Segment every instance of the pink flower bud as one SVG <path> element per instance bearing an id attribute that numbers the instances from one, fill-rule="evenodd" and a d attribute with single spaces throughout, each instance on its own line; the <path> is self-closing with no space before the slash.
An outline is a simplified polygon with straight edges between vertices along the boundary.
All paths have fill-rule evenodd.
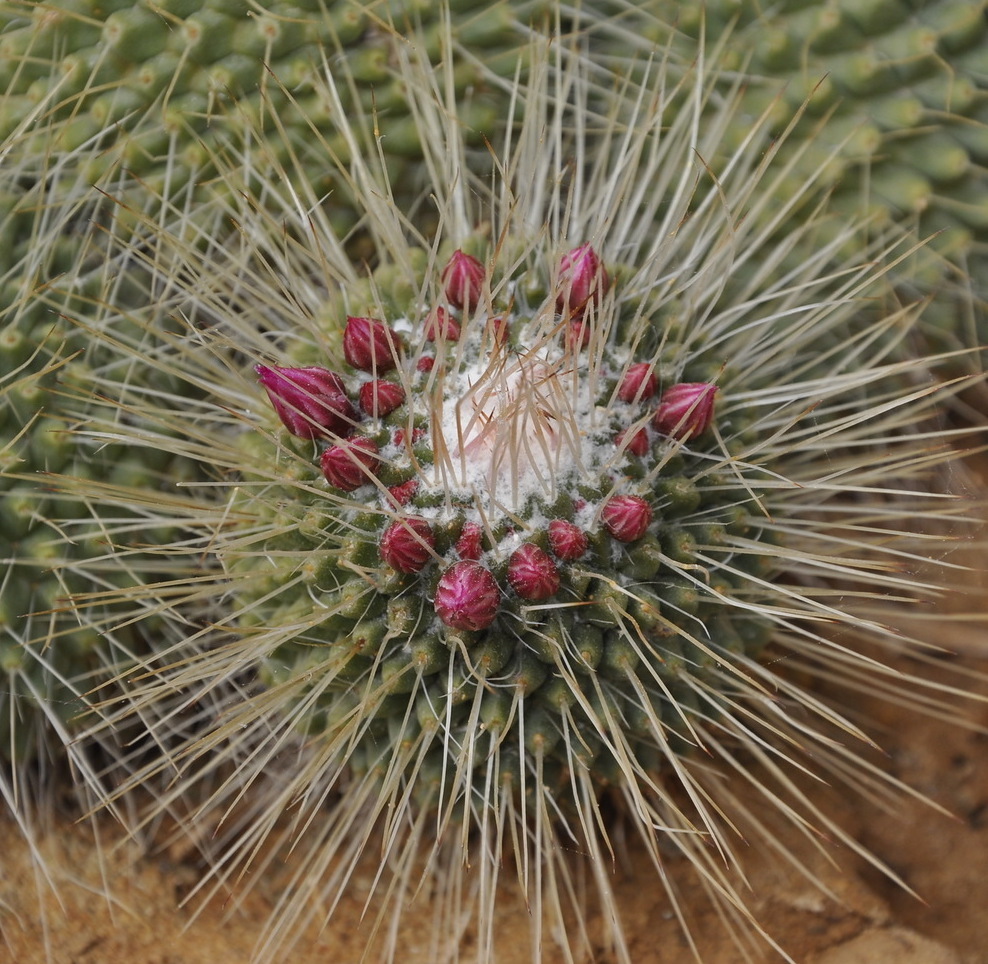
<path id="1" fill-rule="evenodd" d="M 373 417 L 383 418 L 402 405 L 406 396 L 403 387 L 395 382 L 379 379 L 362 384 L 359 393 L 359 400 L 360 406 L 365 413 Z"/>
<path id="2" fill-rule="evenodd" d="M 561 258 L 556 303 L 558 311 L 575 319 L 581 318 L 589 304 L 598 305 L 609 288 L 610 280 L 599 257 L 590 244 L 584 244 L 570 251 Z"/>
<path id="3" fill-rule="evenodd" d="M 339 375 L 321 367 L 295 368 L 256 365 L 255 370 L 275 410 L 288 431 L 299 438 L 310 439 L 330 435 L 345 436 L 350 433 L 358 416 L 346 395 L 343 383 Z"/>
<path id="4" fill-rule="evenodd" d="M 495 620 L 500 602 L 500 590 L 492 572 L 475 561 L 464 560 L 455 563 L 443 572 L 438 583 L 434 600 L 435 610 L 441 621 L 451 628 L 472 631 L 482 630 L 490 626 Z"/>
<path id="5" fill-rule="evenodd" d="M 482 554 L 482 541 L 483 529 L 477 522 L 465 522 L 455 546 L 456 551 L 461 559 L 477 561 Z"/>
<path id="6" fill-rule="evenodd" d="M 321 457 L 321 467 L 326 480 L 335 487 L 347 492 L 352 491 L 370 481 L 378 462 L 378 447 L 372 439 L 361 436 L 349 439 L 331 447 L 324 451 Z"/>
<path id="7" fill-rule="evenodd" d="M 566 561 L 573 561 L 579 558 L 588 550 L 588 539 L 586 533 L 576 525 L 568 521 L 560 519 L 553 519 L 548 526 L 548 539 L 551 550 L 560 559 Z"/>
<path id="8" fill-rule="evenodd" d="M 435 364 L 435 356 L 423 355 L 417 359 L 415 369 L 419 372 L 426 373 L 431 372 Z"/>
<path id="9" fill-rule="evenodd" d="M 507 343 L 510 339 L 511 327 L 507 319 L 501 316 L 497 316 L 487 320 L 487 327 L 492 334 L 496 345 L 502 345 Z"/>
<path id="10" fill-rule="evenodd" d="M 380 554 L 383 561 L 398 571 L 406 573 L 415 573 L 421 571 L 429 561 L 435 546 L 435 538 L 431 527 L 426 520 L 418 518 L 399 519 L 387 527 L 381 537 Z"/>
<path id="11" fill-rule="evenodd" d="M 647 430 L 643 427 L 634 430 L 629 428 L 621 431 L 615 436 L 615 445 L 620 448 L 623 445 L 626 452 L 639 456 L 643 456 L 647 453 L 649 445 L 649 439 Z"/>
<path id="12" fill-rule="evenodd" d="M 560 586 L 560 575 L 557 566 L 545 551 L 533 543 L 524 543 L 509 556 L 507 576 L 508 581 L 519 597 L 534 601 L 547 599 L 556 593 Z"/>
<path id="13" fill-rule="evenodd" d="M 460 326 L 450 313 L 440 305 L 431 310 L 426 320 L 424 333 L 427 340 L 440 342 L 449 341 L 455 342 L 459 340 L 460 334 Z"/>
<path id="14" fill-rule="evenodd" d="M 635 402 L 644 400 L 658 394 L 658 381 L 652 365 L 647 363 L 636 363 L 631 365 L 623 375 L 618 390 L 618 396 L 621 401 L 628 402 Z"/>
<path id="15" fill-rule="evenodd" d="M 589 323 L 585 321 L 578 320 L 572 322 L 567 326 L 565 335 L 567 349 L 574 352 L 586 347 L 589 344 L 591 336 L 591 327 Z"/>
<path id="16" fill-rule="evenodd" d="M 447 300 L 456 308 L 471 312 L 476 308 L 479 303 L 486 273 L 480 261 L 458 249 L 453 254 L 443 270 L 441 277 Z"/>
<path id="17" fill-rule="evenodd" d="M 653 425 L 661 434 L 680 440 L 700 436 L 712 423 L 717 386 L 709 383 L 681 383 L 672 386 L 663 393 L 657 410 L 653 419 Z"/>
<path id="18" fill-rule="evenodd" d="M 632 542 L 642 537 L 648 529 L 653 517 L 653 510 L 646 500 L 637 496 L 613 496 L 605 504 L 601 512 L 601 519 L 608 532 L 616 539 L 622 542 Z"/>
<path id="19" fill-rule="evenodd" d="M 410 479 L 406 481 L 389 487 L 388 492 L 393 502 L 398 506 L 404 506 L 411 500 L 417 491 L 419 486 L 418 480 L 414 479 Z"/>
<path id="20" fill-rule="evenodd" d="M 384 373 L 398 366 L 400 352 L 400 341 L 398 335 L 381 320 L 361 317 L 348 317 L 343 336 L 344 355 L 349 364 L 360 370 L 377 374 Z"/>

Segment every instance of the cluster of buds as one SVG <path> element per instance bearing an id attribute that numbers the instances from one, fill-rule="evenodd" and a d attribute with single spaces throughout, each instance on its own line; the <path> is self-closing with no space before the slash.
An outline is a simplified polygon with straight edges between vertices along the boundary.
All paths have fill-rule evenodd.
<path id="1" fill-rule="evenodd" d="M 540 538 L 532 531 L 520 545 L 508 526 L 510 543 L 498 543 L 477 520 L 489 518 L 490 506 L 478 506 L 477 517 L 463 521 L 454 541 L 438 551 L 434 517 L 420 498 L 423 480 L 411 477 L 379 489 L 384 509 L 378 547 L 381 561 L 399 574 L 417 575 L 433 564 L 444 567 L 436 581 L 432 605 L 440 621 L 454 630 L 484 630 L 494 622 L 505 598 L 512 596 L 531 604 L 548 600 L 560 593 L 565 567 L 588 555 L 590 543 L 589 532 L 569 519 L 553 518 Z M 407 380 L 382 377 L 397 369 L 409 378 L 432 369 L 437 359 L 423 352 L 406 364 L 406 348 L 397 332 L 381 319 L 348 316 L 342 339 L 343 354 L 361 382 L 351 401 L 341 375 L 323 368 L 285 368 L 257 365 L 258 376 L 286 429 L 299 438 L 328 442 L 320 458 L 323 476 L 334 489 L 349 493 L 383 476 L 379 422 L 409 402 Z M 676 383 L 660 394 L 659 378 L 651 362 L 625 364 L 616 388 L 617 410 L 627 413 L 629 407 L 659 405 L 649 420 L 645 412 L 614 436 L 621 453 L 644 458 L 657 435 L 682 442 L 702 435 L 711 425 L 717 387 L 707 383 Z M 567 352 L 578 351 L 589 341 L 593 317 L 611 286 L 611 279 L 593 246 L 586 243 L 564 254 L 559 264 L 551 303 L 564 320 L 563 343 Z M 445 302 L 426 312 L 421 335 L 424 343 L 458 342 L 490 289 L 486 268 L 477 258 L 457 249 L 440 274 Z M 588 517 L 618 543 L 633 543 L 643 538 L 653 524 L 654 508 L 644 495 L 612 494 Z M 505 343 L 510 331 L 508 312 L 486 319 L 495 346 Z M 399 427 L 391 437 L 397 447 L 405 445 L 406 430 Z M 376 420 L 372 432 L 359 434 L 362 419 Z M 416 427 L 409 442 L 418 445 L 424 432 Z M 493 571 L 503 572 L 503 586 Z"/>

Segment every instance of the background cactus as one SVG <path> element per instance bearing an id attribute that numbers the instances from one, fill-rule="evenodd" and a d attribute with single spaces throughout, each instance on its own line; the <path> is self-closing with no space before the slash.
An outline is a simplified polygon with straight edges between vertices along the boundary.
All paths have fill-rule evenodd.
<path id="1" fill-rule="evenodd" d="M 371 931 L 397 956 L 398 917 L 424 869 L 449 916 L 435 932 L 436 957 L 455 944 L 463 915 L 475 921 L 479 958 L 490 959 L 503 852 L 510 854 L 532 911 L 533 960 L 552 936 L 576 954 L 589 940 L 584 927 L 571 850 L 585 854 L 618 960 L 630 960 L 608 878 L 612 802 L 661 870 L 668 848 L 694 864 L 705 890 L 739 929 L 755 926 L 739 892 L 736 832 L 771 846 L 773 818 L 819 828 L 866 856 L 786 775 L 790 765 L 859 786 L 884 779 L 843 743 L 867 737 L 848 711 L 805 688 L 817 676 L 845 690 L 887 685 L 892 699 L 923 705 L 923 683 L 883 668 L 888 654 L 923 649 L 885 624 L 895 606 L 936 596 L 936 579 L 911 575 L 943 546 L 920 531 L 964 526 L 958 506 L 937 496 L 938 469 L 954 458 L 935 412 L 960 385 L 937 386 L 925 361 L 896 355 L 919 314 L 878 287 L 885 244 L 863 241 L 852 261 L 834 263 L 856 232 L 832 231 L 823 214 L 779 229 L 819 187 L 815 169 L 780 208 L 777 190 L 790 176 L 756 130 L 714 170 L 720 190 L 707 191 L 699 158 L 720 156 L 740 100 L 715 101 L 707 76 L 647 76 L 642 84 L 596 86 L 592 61 L 545 43 L 533 47 L 520 127 L 506 135 L 495 182 L 471 174 L 459 119 L 427 56 L 410 43 L 392 52 L 423 136 L 437 219 L 397 207 L 381 159 L 353 152 L 340 176 L 353 186 L 378 260 L 371 271 L 356 268 L 302 167 L 279 169 L 255 138 L 214 160 L 224 177 L 214 202 L 239 228 L 230 244 L 207 249 L 151 221 L 164 261 L 130 246 L 121 255 L 151 267 L 182 263 L 182 274 L 160 280 L 189 327 L 154 353 L 131 352 L 133 374 L 90 433 L 200 461 L 206 478 L 160 504 L 160 524 L 189 532 L 161 550 L 162 583 L 77 599 L 80 609 L 120 604 L 122 625 L 146 613 L 179 631 L 111 689 L 104 712 L 107 731 L 140 720 L 168 756 L 141 760 L 122 792 L 166 778 L 150 817 L 173 808 L 187 822 L 219 819 L 206 889 L 223 888 L 274 841 L 296 846 L 293 879 L 257 954 L 265 961 L 288 951 L 304 920 L 348 884 L 353 858 L 381 835 L 388 879 Z M 145 493 L 103 492 L 65 478 L 60 493 L 85 505 L 146 506 Z M 147 388 L 141 369 L 161 365 L 191 386 L 169 397 Z M 724 774 L 760 791 L 771 817 L 739 806 Z M 356 144 L 361 120 L 338 116 L 338 134 Z M 786 267 L 790 249 L 812 251 L 795 272 Z M 106 302 L 106 331 L 128 306 Z"/>
<path id="2" fill-rule="evenodd" d="M 793 186 L 814 166 L 834 188 L 834 205 L 856 217 L 867 211 L 881 220 L 894 220 L 915 229 L 920 237 L 937 235 L 918 260 L 896 278 L 908 291 L 938 294 L 924 314 L 924 324 L 956 343 L 971 345 L 988 342 L 986 271 L 988 226 L 988 6 L 981 0 L 878 0 L 867 2 L 789 0 L 769 7 L 726 0 L 690 6 L 658 0 L 647 8 L 654 21 L 640 34 L 669 42 L 686 57 L 695 56 L 701 35 L 710 44 L 725 46 L 720 62 L 729 84 L 741 79 L 746 91 L 730 143 L 741 140 L 748 121 L 771 109 L 775 134 L 780 134 L 805 102 L 806 110 L 789 142 L 789 154 L 812 137 L 813 146 L 794 163 Z"/>

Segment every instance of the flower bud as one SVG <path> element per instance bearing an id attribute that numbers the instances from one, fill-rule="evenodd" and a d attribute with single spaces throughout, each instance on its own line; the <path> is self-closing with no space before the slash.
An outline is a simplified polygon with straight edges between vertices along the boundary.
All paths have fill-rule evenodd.
<path id="1" fill-rule="evenodd" d="M 507 575 L 507 580 L 520 598 L 534 601 L 547 599 L 558 591 L 560 584 L 560 575 L 557 566 L 545 551 L 533 543 L 524 543 L 509 556 Z"/>
<path id="2" fill-rule="evenodd" d="M 572 352 L 578 351 L 585 347 L 589 344 L 591 337 L 591 326 L 587 321 L 577 320 L 572 322 L 567 326 L 565 334 L 567 349 Z"/>
<path id="3" fill-rule="evenodd" d="M 588 550 L 588 539 L 586 533 L 572 522 L 560 519 L 553 519 L 548 526 L 548 539 L 551 550 L 560 559 L 566 561 L 573 561 L 579 558 Z"/>
<path id="4" fill-rule="evenodd" d="M 275 410 L 288 431 L 299 438 L 310 439 L 330 435 L 345 436 L 350 433 L 358 416 L 346 395 L 343 383 L 339 375 L 326 369 L 318 367 L 300 368 L 270 367 L 259 364 L 254 368 Z"/>
<path id="5" fill-rule="evenodd" d="M 642 537 L 648 529 L 653 517 L 653 511 L 647 500 L 638 496 L 627 495 L 611 497 L 604 505 L 601 512 L 601 519 L 608 532 L 617 540 L 623 542 L 632 542 Z"/>
<path id="6" fill-rule="evenodd" d="M 590 244 L 584 244 L 570 251 L 561 258 L 556 301 L 557 310 L 575 319 L 581 318 L 589 304 L 598 305 L 609 288 L 610 280 L 599 257 Z"/>
<path id="7" fill-rule="evenodd" d="M 343 348 L 345 357 L 348 363 L 359 370 L 378 374 L 392 370 L 398 365 L 400 350 L 400 341 L 398 335 L 381 320 L 361 317 L 348 317 L 343 336 Z"/>
<path id="8" fill-rule="evenodd" d="M 437 306 L 431 310 L 426 320 L 424 333 L 427 340 L 433 342 L 458 341 L 460 336 L 460 326 L 448 311 L 441 306 Z"/>
<path id="9" fill-rule="evenodd" d="M 618 397 L 622 401 L 631 403 L 644 400 L 658 394 L 658 381 L 652 365 L 648 363 L 636 363 L 631 365 L 623 375 L 618 390 Z"/>
<path id="10" fill-rule="evenodd" d="M 657 410 L 653 418 L 653 425 L 661 434 L 680 440 L 698 436 L 705 432 L 712 422 L 717 387 L 709 383 L 681 383 L 672 386 L 663 393 Z"/>
<path id="11" fill-rule="evenodd" d="M 476 631 L 489 627 L 495 620 L 500 602 L 500 590 L 493 574 L 485 567 L 474 561 L 464 560 L 453 564 L 443 572 L 438 583 L 434 600 L 435 610 L 442 622 L 453 629 Z"/>
<path id="12" fill-rule="evenodd" d="M 479 303 L 486 273 L 480 261 L 458 249 L 452 255 L 442 272 L 441 279 L 444 286 L 446 298 L 453 307 L 472 313 Z"/>
<path id="13" fill-rule="evenodd" d="M 342 442 L 327 449 L 321 456 L 321 467 L 326 480 L 335 487 L 347 492 L 355 490 L 369 481 L 378 463 L 378 446 L 371 438 L 360 436 Z"/>
<path id="14" fill-rule="evenodd" d="M 421 355 L 416 362 L 416 371 L 423 373 L 427 373 L 431 371 L 435 364 L 435 360 L 434 356 L 426 355 Z"/>
<path id="15" fill-rule="evenodd" d="M 419 482 L 415 479 L 409 479 L 407 481 L 388 487 L 389 494 L 394 503 L 398 506 L 404 506 L 413 498 L 419 487 Z"/>
<path id="16" fill-rule="evenodd" d="M 381 537 L 380 554 L 383 561 L 398 571 L 411 574 L 421 571 L 428 564 L 435 546 L 435 538 L 431 527 L 426 520 L 419 518 L 398 519 L 386 528 Z"/>
<path id="17" fill-rule="evenodd" d="M 482 540 L 483 530 L 479 523 L 469 521 L 464 524 L 455 546 L 456 551 L 461 559 L 477 561 L 482 554 Z"/>
<path id="18" fill-rule="evenodd" d="M 511 332 L 511 326 L 507 319 L 502 316 L 496 316 L 488 319 L 487 324 L 487 328 L 493 336 L 494 343 L 499 346 L 505 344 L 509 341 Z"/>
<path id="19" fill-rule="evenodd" d="M 619 432 L 615 438 L 615 445 L 620 448 L 623 446 L 625 451 L 640 457 L 645 456 L 648 450 L 649 444 L 648 431 L 643 427 L 636 429 L 626 429 Z"/>
<path id="20" fill-rule="evenodd" d="M 399 384 L 387 380 L 375 379 L 362 385 L 359 392 L 359 403 L 362 410 L 369 416 L 383 418 L 402 405 L 406 397 L 404 388 Z"/>

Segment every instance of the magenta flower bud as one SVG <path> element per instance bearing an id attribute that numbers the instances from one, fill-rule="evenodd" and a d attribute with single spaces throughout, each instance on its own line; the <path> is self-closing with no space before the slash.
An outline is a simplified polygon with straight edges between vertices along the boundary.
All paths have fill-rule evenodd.
<path id="1" fill-rule="evenodd" d="M 507 319 L 501 316 L 496 316 L 488 320 L 487 327 L 493 335 L 494 341 L 496 345 L 502 345 L 507 343 L 510 339 L 511 327 Z"/>
<path id="2" fill-rule="evenodd" d="M 487 568 L 474 561 L 464 560 L 455 563 L 443 572 L 438 583 L 434 600 L 435 610 L 442 622 L 454 629 L 476 631 L 489 627 L 495 620 L 500 602 L 500 590 L 493 574 Z"/>
<path id="3" fill-rule="evenodd" d="M 369 416 L 383 418 L 402 405 L 406 397 L 404 387 L 394 382 L 378 379 L 362 384 L 359 393 L 359 403 L 362 410 Z"/>
<path id="4" fill-rule="evenodd" d="M 590 304 L 598 305 L 609 288 L 610 280 L 599 257 L 590 244 L 584 244 L 570 251 L 561 258 L 556 303 L 558 311 L 574 318 L 580 318 Z"/>
<path id="5" fill-rule="evenodd" d="M 376 374 L 388 372 L 399 364 L 400 342 L 398 335 L 381 320 L 362 317 L 348 317 L 343 336 L 343 348 L 345 357 L 348 363 L 359 370 Z"/>
<path id="6" fill-rule="evenodd" d="M 451 305 L 471 313 L 479 304 L 486 273 L 480 261 L 458 249 L 453 254 L 444 268 L 441 277 L 447 299 Z"/>
<path id="7" fill-rule="evenodd" d="M 320 367 L 298 368 L 259 366 L 255 366 L 259 379 L 279 417 L 289 432 L 300 438 L 311 439 L 330 435 L 345 436 L 350 433 L 358 416 L 346 395 L 342 380 L 336 373 Z"/>
<path id="8" fill-rule="evenodd" d="M 717 387 L 709 383 L 681 383 L 672 386 L 663 393 L 657 410 L 653 418 L 653 425 L 661 434 L 680 440 L 698 436 L 707 430 L 712 421 Z"/>
<path id="9" fill-rule="evenodd" d="M 455 342 L 459 340 L 460 334 L 460 326 L 450 313 L 440 306 L 432 309 L 427 317 L 424 331 L 426 339 L 430 341 L 450 341 Z"/>
<path id="10" fill-rule="evenodd" d="M 426 520 L 419 518 L 399 519 L 387 527 L 381 537 L 380 554 L 383 561 L 398 571 L 411 574 L 421 571 L 428 563 L 435 547 L 435 538 L 431 527 Z"/>
<path id="11" fill-rule="evenodd" d="M 423 355 L 417 359 L 416 366 L 416 371 L 424 373 L 430 372 L 433 368 L 435 364 L 435 356 Z"/>
<path id="12" fill-rule="evenodd" d="M 321 457 L 321 467 L 326 480 L 335 487 L 348 492 L 356 489 L 370 481 L 378 462 L 378 446 L 371 438 L 360 436 L 344 441 L 325 450 Z"/>
<path id="13" fill-rule="evenodd" d="M 628 368 L 621 380 L 618 390 L 618 398 L 625 402 L 632 402 L 641 401 L 656 395 L 658 391 L 658 381 L 652 365 L 647 363 L 635 363 Z"/>
<path id="14" fill-rule="evenodd" d="M 620 448 L 623 445 L 626 452 L 639 456 L 643 456 L 647 453 L 649 445 L 649 439 L 647 430 L 643 427 L 634 430 L 629 428 L 621 431 L 615 436 L 615 445 Z"/>
<path id="15" fill-rule="evenodd" d="M 565 336 L 567 348 L 571 351 L 578 351 L 585 347 L 589 344 L 591 336 L 591 328 L 588 322 L 578 320 L 570 323 L 567 327 Z"/>
<path id="16" fill-rule="evenodd" d="M 508 581 L 519 597 L 534 601 L 547 599 L 556 593 L 560 586 L 560 575 L 557 566 L 545 551 L 533 543 L 524 543 L 509 556 L 507 576 Z"/>
<path id="17" fill-rule="evenodd" d="M 411 500 L 417 491 L 419 486 L 418 480 L 414 479 L 410 479 L 387 488 L 391 498 L 397 506 L 404 506 Z"/>
<path id="18" fill-rule="evenodd" d="M 653 517 L 653 509 L 646 500 L 638 496 L 625 495 L 612 497 L 604 505 L 601 512 L 601 519 L 608 532 L 617 540 L 623 542 L 632 542 L 642 537 L 648 529 Z"/>
<path id="19" fill-rule="evenodd" d="M 461 559 L 474 561 L 479 560 L 482 554 L 482 541 L 483 529 L 477 522 L 465 522 L 455 546 L 456 551 Z"/>
<path id="20" fill-rule="evenodd" d="M 564 561 L 573 561 L 579 558 L 588 550 L 588 539 L 586 533 L 572 522 L 560 519 L 553 519 L 548 526 L 548 539 L 551 550 L 558 558 Z"/>

